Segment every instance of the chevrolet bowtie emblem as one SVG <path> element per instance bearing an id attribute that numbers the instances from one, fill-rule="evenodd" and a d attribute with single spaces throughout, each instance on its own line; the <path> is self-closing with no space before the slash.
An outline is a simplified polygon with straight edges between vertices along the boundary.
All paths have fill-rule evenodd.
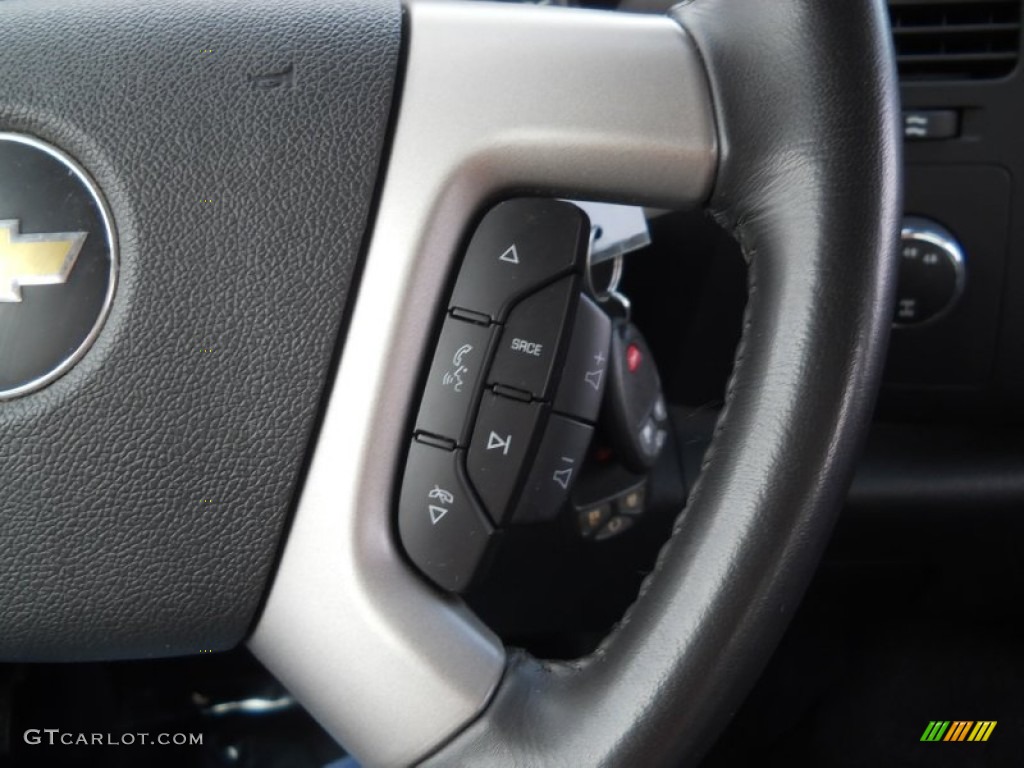
<path id="1" fill-rule="evenodd" d="M 85 232 L 75 232 L 44 234 L 19 234 L 19 224 L 17 220 L 2 220 L 0 224 L 0 302 L 18 302 L 22 300 L 21 287 L 31 285 L 52 285 L 64 283 L 72 270 L 87 235 Z"/>
<path id="2" fill-rule="evenodd" d="M 0 414 L 5 409 L 5 401 L 31 394 L 55 382 L 78 363 L 97 339 L 113 302 L 117 283 L 118 257 L 112 217 L 99 188 L 83 167 L 58 148 L 27 135 L 0 131 Z"/>

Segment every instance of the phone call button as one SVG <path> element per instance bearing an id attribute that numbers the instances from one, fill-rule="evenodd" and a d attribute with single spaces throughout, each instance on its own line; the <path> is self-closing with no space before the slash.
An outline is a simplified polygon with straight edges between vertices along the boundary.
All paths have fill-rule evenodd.
<path id="1" fill-rule="evenodd" d="M 483 326 L 449 317 L 445 321 L 428 377 L 416 424 L 416 432 L 425 432 L 454 441 L 457 445 L 466 445 L 471 409 L 477 397 L 493 333 L 493 326 Z"/>

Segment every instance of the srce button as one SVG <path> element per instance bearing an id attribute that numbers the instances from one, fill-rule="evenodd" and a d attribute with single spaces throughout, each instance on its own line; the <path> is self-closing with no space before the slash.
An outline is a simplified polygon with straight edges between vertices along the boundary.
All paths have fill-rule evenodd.
<path id="1" fill-rule="evenodd" d="M 525 299 L 513 309 L 502 333 L 497 353 L 489 375 L 489 382 L 520 389 L 539 399 L 545 398 L 569 315 L 577 294 L 576 280 L 568 276 Z"/>

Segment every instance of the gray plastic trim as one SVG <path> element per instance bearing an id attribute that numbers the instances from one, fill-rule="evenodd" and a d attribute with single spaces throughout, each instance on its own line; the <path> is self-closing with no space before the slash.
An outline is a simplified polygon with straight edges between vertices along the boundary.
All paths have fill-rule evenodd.
<path id="1" fill-rule="evenodd" d="M 404 559 L 393 533 L 394 490 L 409 437 L 409 416 L 430 337 L 460 245 L 467 229 L 487 204 L 515 194 L 544 194 L 672 208 L 691 207 L 707 200 L 718 163 L 710 89 L 696 47 L 671 19 L 548 7 L 424 0 L 407 4 L 407 70 L 377 219 L 342 359 L 308 475 L 266 606 L 250 641 L 252 651 L 363 765 L 407 765 L 427 755 L 471 722 L 486 705 L 504 670 L 503 645 L 458 599 L 436 592 Z"/>

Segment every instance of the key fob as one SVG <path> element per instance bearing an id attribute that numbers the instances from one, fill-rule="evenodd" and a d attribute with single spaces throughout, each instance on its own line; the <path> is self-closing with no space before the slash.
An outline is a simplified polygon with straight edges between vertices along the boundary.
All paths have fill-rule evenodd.
<path id="1" fill-rule="evenodd" d="M 668 436 L 668 415 L 660 380 L 651 352 L 639 330 L 630 321 L 618 319 L 613 327 L 603 417 L 608 439 L 621 463 L 634 472 L 645 473 L 654 465 Z"/>

